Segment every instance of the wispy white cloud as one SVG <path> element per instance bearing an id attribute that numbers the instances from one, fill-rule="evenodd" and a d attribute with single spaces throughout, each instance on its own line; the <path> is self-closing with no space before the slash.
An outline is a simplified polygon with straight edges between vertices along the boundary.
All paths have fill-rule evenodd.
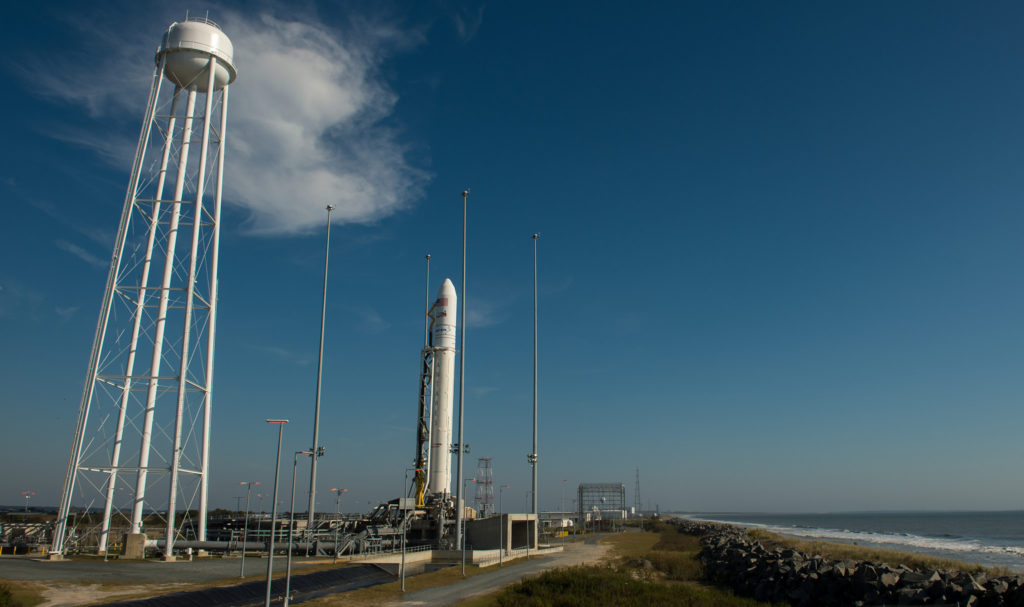
<path id="1" fill-rule="evenodd" d="M 97 244 L 109 247 L 114 243 L 114 235 L 111 231 L 92 227 L 84 226 L 77 222 L 69 221 L 66 215 L 59 212 L 56 206 L 46 200 L 32 200 L 30 204 L 50 217 L 59 221 L 63 224 L 69 226 L 76 231 L 85 236 Z"/>
<path id="2" fill-rule="evenodd" d="M 283 361 L 299 365 L 307 365 L 311 363 L 311 359 L 308 355 L 300 354 L 288 349 L 272 345 L 253 345 L 253 349 L 259 352 L 265 353 Z"/>
<path id="3" fill-rule="evenodd" d="M 59 318 L 63 321 L 67 321 L 71 319 L 77 312 L 81 308 L 78 306 L 71 306 L 67 307 L 55 306 L 55 312 Z"/>
<path id="4" fill-rule="evenodd" d="M 457 8 L 452 16 L 454 26 L 459 37 L 464 42 L 468 42 L 474 38 L 482 25 L 485 6 L 482 4 L 476 7 L 463 7 Z"/>
<path id="5" fill-rule="evenodd" d="M 70 253 L 89 264 L 100 268 L 109 267 L 109 262 L 101 259 L 76 244 L 63 240 L 57 240 L 53 243 L 60 249 Z"/>
<path id="6" fill-rule="evenodd" d="M 470 297 L 467 304 L 467 319 L 468 323 L 471 328 L 484 328 L 501 324 L 506 318 L 505 311 L 492 301 L 484 298 L 476 298 Z"/>
<path id="7" fill-rule="evenodd" d="M 382 332 L 393 326 L 386 320 L 375 310 L 367 306 L 363 307 L 353 307 L 349 306 L 347 309 L 350 315 L 356 318 L 357 322 L 355 329 L 361 332 L 374 334 Z"/>
<path id="8" fill-rule="evenodd" d="M 478 387 L 471 387 L 470 390 L 475 398 L 481 398 L 491 394 L 499 391 L 499 387 L 489 386 L 480 386 Z"/>
<path id="9" fill-rule="evenodd" d="M 383 122 L 393 113 L 397 98 L 379 71 L 388 56 L 421 40 L 419 34 L 371 21 L 351 22 L 340 32 L 312 17 L 283 19 L 264 13 L 242 13 L 229 10 L 210 10 L 233 42 L 239 77 L 231 87 L 228 118 L 225 188 L 227 201 L 249 210 L 248 228 L 255 233 L 299 233 L 321 226 L 325 203 L 337 205 L 333 217 L 338 223 L 372 223 L 410 206 L 420 195 L 429 175 L 409 164 L 405 157 L 408 146 L 401 141 L 399 131 Z M 165 25 L 150 15 L 144 23 L 90 22 L 90 30 L 83 30 L 93 61 L 70 60 L 56 53 L 28 61 L 23 70 L 42 96 L 84 108 L 96 124 L 52 129 L 52 137 L 91 148 L 108 161 L 127 170 L 134 152 L 134 137 L 149 88 L 153 52 Z M 110 128 L 120 120 L 120 129 Z"/>
<path id="10" fill-rule="evenodd" d="M 45 301 L 45 297 L 37 291 L 19 283 L 5 280 L 0 286 L 0 318 L 13 319 L 36 318 L 40 305 Z"/>

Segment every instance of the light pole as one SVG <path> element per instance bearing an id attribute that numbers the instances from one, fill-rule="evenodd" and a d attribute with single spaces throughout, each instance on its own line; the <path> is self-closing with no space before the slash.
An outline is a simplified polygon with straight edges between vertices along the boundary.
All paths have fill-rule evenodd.
<path id="1" fill-rule="evenodd" d="M 246 507 L 245 512 L 241 555 L 240 578 L 244 578 L 244 568 L 247 534 L 247 527 L 251 490 L 253 485 L 259 485 L 259 482 L 251 481 L 246 482 L 240 482 L 239 485 L 247 485 Z"/>
<path id="2" fill-rule="evenodd" d="M 334 563 L 337 563 L 338 553 L 338 532 L 341 524 L 340 509 L 340 501 L 343 493 L 347 492 L 348 488 L 333 488 L 329 491 L 336 493 L 336 516 L 334 538 Z"/>
<path id="3" fill-rule="evenodd" d="M 288 539 L 288 543 L 285 596 L 283 604 L 286 607 L 290 604 L 290 583 L 292 560 L 292 555 L 294 550 L 293 545 L 295 486 L 297 467 L 297 459 L 299 455 L 313 455 L 312 451 L 296 451 L 293 460 L 293 469 L 290 508 Z"/>
<path id="4" fill-rule="evenodd" d="M 462 544 L 462 574 L 465 578 L 466 544 L 464 534 L 464 530 L 460 526 L 460 531 L 463 531 Z M 475 477 L 470 479 L 465 479 L 462 484 L 462 495 L 464 496 L 467 493 L 466 486 L 469 482 L 476 482 Z M 461 513 L 465 506 L 464 507 L 465 502 L 463 497 L 463 504 L 459 508 L 459 512 Z M 465 522 L 464 518 L 461 523 L 464 528 Z M 460 459 L 461 457 L 461 451 L 460 453 Z"/>
<path id="5" fill-rule="evenodd" d="M 427 347 L 429 343 L 429 312 L 430 308 L 429 289 L 430 285 L 429 281 L 430 273 L 430 264 L 431 256 L 428 252 L 425 256 L 426 268 L 425 309 L 428 313 L 424 317 L 424 347 Z"/>
<path id="6" fill-rule="evenodd" d="M 401 576 L 401 591 L 405 593 L 405 571 L 406 567 L 405 563 L 406 551 L 406 536 L 407 502 L 408 480 L 408 472 L 413 471 L 418 474 L 421 470 L 417 468 L 405 468 L 402 493 L 399 494 L 399 510 L 401 518 L 401 523 L 400 527 L 401 533 L 401 564 L 400 568 Z"/>
<path id="7" fill-rule="evenodd" d="M 266 422 L 272 424 L 277 424 L 279 428 L 279 435 L 277 453 L 275 466 L 272 521 L 269 547 L 268 554 L 268 565 L 266 579 L 266 584 L 265 607 L 270 607 L 271 599 L 271 589 L 273 562 L 275 529 L 277 510 L 277 503 L 279 480 L 279 467 L 284 425 L 288 423 L 288 420 L 271 419 L 267 419 Z"/>
<path id="8" fill-rule="evenodd" d="M 499 510 L 500 532 L 499 566 L 499 567 L 503 567 L 504 543 L 504 533 L 507 522 L 504 516 L 502 504 L 502 493 L 505 488 L 510 488 L 510 485 L 499 486 Z"/>
<path id="9" fill-rule="evenodd" d="M 529 554 L 531 535 L 530 530 L 529 519 L 525 522 L 527 523 L 526 527 L 527 531 L 526 536 L 526 557 L 529 561 Z M 527 491 L 524 497 L 524 510 L 526 509 L 529 502 L 531 491 Z"/>
<path id="10" fill-rule="evenodd" d="M 310 449 L 312 453 L 307 530 L 312 530 L 314 526 L 317 465 L 318 458 L 323 452 L 318 441 L 323 361 L 323 350 L 326 312 L 327 284 L 331 219 L 331 213 L 335 207 L 329 203 L 326 207 L 327 211 L 327 233 L 326 237 L 322 312 L 318 363 L 313 438 L 313 443 Z"/>
<path id="11" fill-rule="evenodd" d="M 565 536 L 568 532 L 564 529 L 565 515 L 564 503 L 565 497 L 565 491 L 567 479 L 563 479 L 563 485 L 561 499 L 560 525 L 562 536 L 562 544 L 564 545 L 565 540 Z"/>
<path id="12" fill-rule="evenodd" d="M 533 332 L 533 447 L 528 459 L 532 467 L 532 514 L 538 515 L 538 497 L 537 493 L 538 469 L 538 321 L 537 268 L 537 242 L 539 238 L 539 234 L 535 232 L 532 236 L 533 244 L 533 259 L 534 263 L 533 290 L 534 323 Z"/>
<path id="13" fill-rule="evenodd" d="M 464 444 L 464 407 L 465 365 L 466 351 L 465 347 L 466 337 L 466 313 L 467 299 L 466 286 L 467 214 L 469 189 L 462 191 L 463 205 L 462 287 L 461 297 L 460 340 L 459 354 L 460 362 L 459 389 L 459 422 L 457 451 L 457 473 L 456 488 L 460 487 L 462 483 L 462 471 Z M 456 545 L 464 547 L 463 531 L 462 527 L 464 516 L 463 508 L 459 504 L 459 500 L 464 496 L 460 495 L 456 497 Z"/>
<path id="14" fill-rule="evenodd" d="M 576 498 L 572 498 L 574 517 L 576 520 L 574 526 L 574 535 L 578 535 L 580 532 L 580 526 L 584 526 L 583 521 L 582 513 L 577 511 L 577 505 L 576 507 L 577 500 Z"/>

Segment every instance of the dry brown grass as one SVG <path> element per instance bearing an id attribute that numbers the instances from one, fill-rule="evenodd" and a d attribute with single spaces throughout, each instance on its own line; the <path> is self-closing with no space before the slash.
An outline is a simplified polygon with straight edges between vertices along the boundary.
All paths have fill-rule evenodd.
<path id="1" fill-rule="evenodd" d="M 8 599 L 12 605 L 19 605 L 23 607 L 33 607 L 40 604 L 44 601 L 39 585 L 32 582 L 17 580 L 0 580 L 0 588 L 5 587 L 10 594 Z M 1 588 L 0 590 L 0 595 L 4 594 Z"/>
<path id="2" fill-rule="evenodd" d="M 613 556 L 626 559 L 635 559 L 643 557 L 646 553 L 650 552 L 661 539 L 661 534 L 652 532 L 629 532 L 611 535 L 601 539 L 600 543 L 609 545 Z"/>

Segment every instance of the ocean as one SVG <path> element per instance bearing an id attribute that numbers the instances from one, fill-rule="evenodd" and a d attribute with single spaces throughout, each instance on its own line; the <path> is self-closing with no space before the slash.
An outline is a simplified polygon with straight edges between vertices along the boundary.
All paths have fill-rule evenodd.
<path id="1" fill-rule="evenodd" d="M 985 565 L 1006 567 L 1024 573 L 1024 511 L 992 511 L 988 512 L 866 512 L 814 514 L 724 513 L 707 513 L 686 515 L 692 519 L 725 522 L 758 528 L 800 538 L 852 543 L 890 549 L 923 553 Z"/>

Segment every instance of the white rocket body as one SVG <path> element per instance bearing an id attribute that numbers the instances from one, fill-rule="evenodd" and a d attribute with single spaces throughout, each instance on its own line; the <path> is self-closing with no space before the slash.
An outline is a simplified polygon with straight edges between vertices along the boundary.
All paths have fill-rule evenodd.
<path id="1" fill-rule="evenodd" d="M 433 308 L 433 328 L 434 366 L 432 385 L 432 405 L 430 449 L 430 472 L 428 484 L 428 493 L 450 494 L 451 474 L 451 456 L 450 447 L 452 443 L 454 367 L 456 348 L 456 332 L 457 298 L 454 286 L 450 279 L 446 279 L 438 291 L 437 299 Z"/>

